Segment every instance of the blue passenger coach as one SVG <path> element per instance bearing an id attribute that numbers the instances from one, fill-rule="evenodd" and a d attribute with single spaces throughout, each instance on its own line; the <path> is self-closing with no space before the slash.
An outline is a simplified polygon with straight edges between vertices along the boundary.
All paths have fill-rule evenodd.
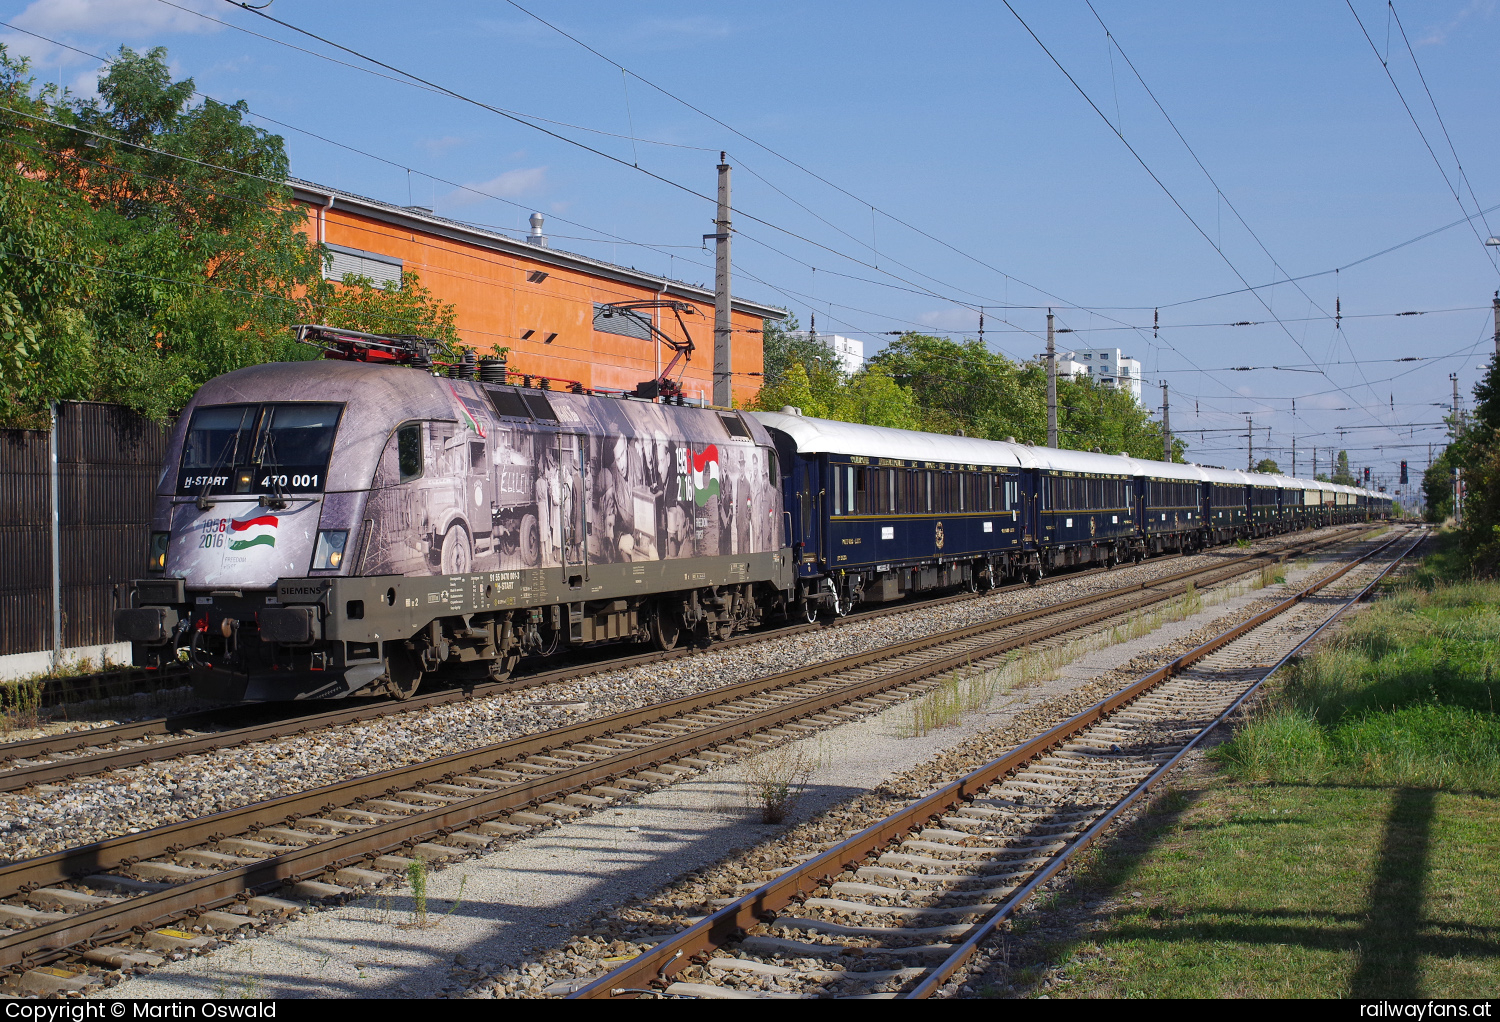
<path id="1" fill-rule="evenodd" d="M 1390 500 L 1364 490 L 1267 474 L 995 441 L 820 420 L 786 409 L 778 413 L 751 412 L 768 430 L 782 464 L 783 522 L 796 570 L 795 589 L 787 593 L 788 609 L 812 619 L 825 610 L 843 614 L 860 602 L 887 602 L 924 590 L 961 585 L 978 591 L 1018 577 L 1034 581 L 1053 570 L 1090 564 L 1112 567 L 1119 562 L 1318 526 L 1388 515 Z"/>
<path id="2" fill-rule="evenodd" d="M 1035 531 L 1034 470 L 1025 446 L 831 421 L 785 413 L 752 413 L 768 428 L 781 458 L 788 533 L 800 574 L 796 601 L 810 617 L 826 606 L 840 613 L 857 603 L 893 601 L 915 591 L 960 584 L 985 588 L 1021 570 L 1023 544 Z"/>

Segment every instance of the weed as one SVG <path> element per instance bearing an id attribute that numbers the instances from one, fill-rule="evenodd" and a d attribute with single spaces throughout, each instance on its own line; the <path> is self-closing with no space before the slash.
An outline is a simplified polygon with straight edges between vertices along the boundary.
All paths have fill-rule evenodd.
<path id="1" fill-rule="evenodd" d="M 460 882 L 458 892 L 443 917 L 445 919 L 453 914 L 453 912 L 463 903 L 463 895 L 468 878 L 468 874 L 460 875 Z"/>
<path id="2" fill-rule="evenodd" d="M 423 856 L 419 855 L 407 866 L 407 877 L 412 890 L 413 905 L 412 926 L 416 928 L 426 928 L 428 923 L 427 887 L 428 883 L 428 864 Z"/>
<path id="3" fill-rule="evenodd" d="M 797 744 L 784 744 L 752 757 L 743 767 L 745 794 L 750 807 L 758 809 L 762 823 L 775 824 L 783 822 L 804 793 L 811 776 L 819 764 L 817 757 L 809 754 L 804 746 Z"/>
<path id="4" fill-rule="evenodd" d="M 40 675 L 0 685 L 0 726 L 7 735 L 13 730 L 37 728 L 40 723 L 40 712 L 42 703 L 43 679 Z"/>
<path id="5" fill-rule="evenodd" d="M 988 706 L 995 696 L 1009 691 L 1015 683 L 1004 668 L 975 669 L 971 664 L 944 677 L 940 683 L 912 705 L 908 735 L 915 737 L 924 736 L 931 732 L 957 723 L 965 713 L 971 713 Z"/>

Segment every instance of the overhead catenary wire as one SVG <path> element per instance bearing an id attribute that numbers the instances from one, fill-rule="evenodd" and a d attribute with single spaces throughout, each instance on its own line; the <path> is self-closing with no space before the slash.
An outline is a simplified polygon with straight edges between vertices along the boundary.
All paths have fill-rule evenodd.
<path id="1" fill-rule="evenodd" d="M 1016 10 L 1008 0 L 1002 0 L 1006 7 L 1089 106 L 1110 129 L 1167 197 L 1246 288 L 1250 287 L 1249 281 L 1222 249 L 1209 235 L 1129 141 L 1109 119 L 1093 99 Z M 1294 334 L 1281 321 L 1272 308 L 1257 291 L 1251 290 L 1252 294 L 1278 324 L 1286 335 L 1312 363 L 1317 361 Z M 1359 400 L 1329 377 L 1330 382 L 1346 393 L 1352 400 Z"/>
<path id="2" fill-rule="evenodd" d="M 1449 177 L 1448 172 L 1437 155 L 1410 106 L 1405 96 L 1390 69 L 1387 61 L 1381 58 L 1380 52 L 1353 5 L 1352 0 L 1346 0 L 1346 5 L 1358 24 L 1361 32 L 1375 55 L 1397 95 L 1402 105 L 1444 181 L 1463 213 L 1467 216 L 1469 212 L 1461 196 Z M 1498 275 L 1500 275 L 1500 265 L 1484 244 L 1484 238 L 1482 238 L 1470 219 L 1468 223 L 1487 260 Z M 1405 33 L 1403 28 L 1402 33 L 1404 38 Z M 1390 9 L 1394 13 L 1393 5 Z M 1455 151 L 1455 161 L 1457 156 Z M 1446 136 L 1446 127 L 1444 131 Z M 1478 204 L 1476 199 L 1476 208 Z"/>

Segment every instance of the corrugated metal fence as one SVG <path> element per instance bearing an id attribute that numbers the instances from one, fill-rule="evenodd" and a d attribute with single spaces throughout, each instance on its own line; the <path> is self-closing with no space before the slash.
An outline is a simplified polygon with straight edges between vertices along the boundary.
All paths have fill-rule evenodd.
<path id="1" fill-rule="evenodd" d="M 122 407 L 97 403 L 64 402 L 58 408 L 60 538 L 63 648 L 113 643 L 113 584 L 143 574 L 153 493 L 170 431 Z M 0 655 L 50 650 L 52 630 L 52 588 L 48 435 L 45 431 L 0 430 L 0 575 Z"/>

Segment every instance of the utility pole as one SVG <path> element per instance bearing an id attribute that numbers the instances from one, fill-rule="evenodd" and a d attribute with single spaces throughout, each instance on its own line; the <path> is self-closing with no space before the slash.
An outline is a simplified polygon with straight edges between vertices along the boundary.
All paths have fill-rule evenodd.
<path id="1" fill-rule="evenodd" d="M 1047 314 L 1047 402 L 1048 432 L 1047 447 L 1054 449 L 1058 449 L 1057 404 L 1054 316 L 1050 309 Z"/>
<path id="2" fill-rule="evenodd" d="M 1168 382 L 1164 381 L 1160 384 L 1162 390 L 1163 400 L 1162 410 L 1163 418 L 1163 436 L 1164 440 L 1163 461 L 1170 463 L 1173 459 L 1172 454 L 1172 440 L 1170 427 Z"/>
<path id="3" fill-rule="evenodd" d="M 1291 436 L 1291 470 L 1290 475 L 1296 478 L 1296 436 L 1294 431 Z"/>
<path id="4" fill-rule="evenodd" d="M 718 177 L 716 235 L 715 314 L 713 376 L 713 404 L 729 408 L 733 402 L 732 391 L 731 348 L 732 334 L 731 305 L 731 278 L 730 167 L 727 163 L 726 153 L 721 152 L 721 161 L 717 168 Z"/>
<path id="5" fill-rule="evenodd" d="M 1494 335 L 1495 353 L 1498 359 L 1500 359 L 1500 291 L 1496 291 L 1493 301 L 1494 323 Z"/>
<path id="6" fill-rule="evenodd" d="M 1315 444 L 1313 449 L 1312 466 L 1312 477 L 1316 480 L 1317 470 L 1317 448 Z"/>
<path id="7" fill-rule="evenodd" d="M 1247 471 L 1253 471 L 1254 466 L 1253 455 L 1253 416 L 1247 415 Z"/>
<path id="8" fill-rule="evenodd" d="M 1459 418 L 1459 398 L 1458 377 L 1456 373 L 1450 373 L 1450 380 L 1453 388 L 1452 411 L 1455 433 L 1461 432 L 1462 424 Z"/>

